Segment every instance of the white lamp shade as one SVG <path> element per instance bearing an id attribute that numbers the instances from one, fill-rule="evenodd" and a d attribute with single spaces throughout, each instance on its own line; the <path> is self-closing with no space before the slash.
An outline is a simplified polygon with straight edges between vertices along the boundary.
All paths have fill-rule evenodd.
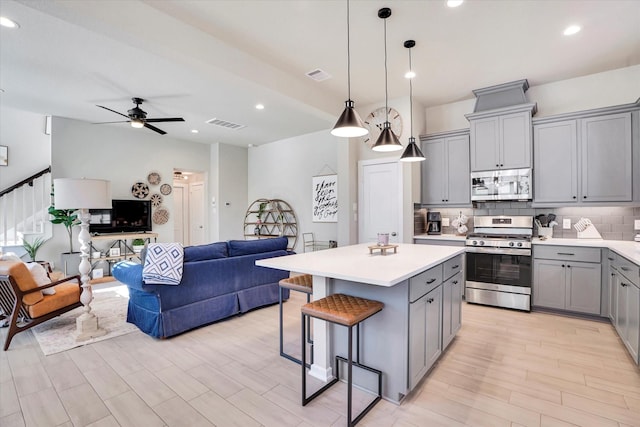
<path id="1" fill-rule="evenodd" d="M 112 207 L 111 194 L 111 185 L 110 181 L 94 179 L 59 178 L 61 179 L 54 179 L 54 205 L 55 209 L 109 209 Z"/>

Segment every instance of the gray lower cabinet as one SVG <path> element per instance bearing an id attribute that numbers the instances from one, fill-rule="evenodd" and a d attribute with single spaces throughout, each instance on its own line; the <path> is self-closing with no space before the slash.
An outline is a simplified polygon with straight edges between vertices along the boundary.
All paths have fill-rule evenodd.
<path id="1" fill-rule="evenodd" d="M 610 265 L 609 270 L 609 317 L 612 323 L 615 327 L 617 320 L 617 302 L 618 296 L 619 276 L 616 269 Z"/>
<path id="2" fill-rule="evenodd" d="M 553 247 L 538 247 L 534 249 L 534 259 L 533 306 L 544 307 L 590 314 L 601 315 L 601 275 L 600 248 L 580 248 L 555 246 Z"/>
<path id="3" fill-rule="evenodd" d="M 432 205 L 470 205 L 469 136 L 467 131 L 462 132 L 450 133 L 446 135 L 421 137 L 422 151 L 426 158 L 421 164 L 422 203 Z"/>
<path id="4" fill-rule="evenodd" d="M 534 203 L 566 203 L 623 202 L 632 200 L 632 127 L 631 112 L 627 112 L 586 118 L 534 124 Z"/>
<path id="5" fill-rule="evenodd" d="M 442 328 L 442 346 L 443 350 L 447 348 L 461 327 L 461 309 L 463 286 L 462 272 L 460 271 L 443 283 Z"/>
<path id="6" fill-rule="evenodd" d="M 409 344 L 410 348 L 409 357 L 409 389 L 413 389 L 441 354 L 442 350 L 441 339 L 442 330 L 441 326 L 442 284 L 441 284 L 414 302 L 410 303 L 409 312 Z"/>
<path id="7" fill-rule="evenodd" d="M 612 293 L 612 298 L 615 304 L 614 308 L 615 312 L 611 318 L 616 330 L 637 365 L 640 361 L 639 357 L 640 335 L 640 266 L 636 265 L 625 258 L 617 255 L 612 263 L 611 268 L 614 280 L 612 285 L 616 288 Z"/>

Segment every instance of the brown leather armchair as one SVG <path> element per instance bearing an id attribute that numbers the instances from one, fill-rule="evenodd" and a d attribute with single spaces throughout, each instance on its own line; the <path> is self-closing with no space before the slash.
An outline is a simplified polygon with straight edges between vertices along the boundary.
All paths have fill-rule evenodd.
<path id="1" fill-rule="evenodd" d="M 80 276 L 67 277 L 39 287 L 23 262 L 9 261 L 0 261 L 0 307 L 5 319 L 8 318 L 9 328 L 3 349 L 7 350 L 13 337 L 19 333 L 82 305 L 80 298 L 81 289 L 80 284 Z M 44 295 L 41 290 L 55 288 L 55 295 Z"/>

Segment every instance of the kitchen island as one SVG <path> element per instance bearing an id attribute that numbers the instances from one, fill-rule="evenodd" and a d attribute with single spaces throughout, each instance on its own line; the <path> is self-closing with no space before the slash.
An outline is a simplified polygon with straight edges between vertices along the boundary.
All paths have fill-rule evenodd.
<path id="1" fill-rule="evenodd" d="M 459 327 L 461 299 L 464 279 L 462 273 L 464 247 L 436 246 L 400 244 L 396 253 L 369 253 L 368 244 L 360 244 L 321 251 L 260 260 L 255 265 L 313 275 L 313 298 L 318 299 L 334 293 L 342 293 L 384 302 L 384 310 L 365 321 L 361 326 L 360 346 L 362 363 L 383 371 L 383 398 L 398 403 L 415 386 L 441 354 L 444 345 L 448 344 Z M 314 360 L 310 374 L 324 381 L 331 379 L 334 354 L 346 355 L 347 329 L 318 320 L 313 320 Z M 354 369 L 355 380 L 370 390 L 376 388 L 364 374 L 359 378 Z"/>

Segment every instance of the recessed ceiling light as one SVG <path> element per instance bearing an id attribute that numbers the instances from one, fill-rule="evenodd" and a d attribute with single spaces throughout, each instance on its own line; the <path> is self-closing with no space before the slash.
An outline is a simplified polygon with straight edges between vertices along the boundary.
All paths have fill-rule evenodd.
<path id="1" fill-rule="evenodd" d="M 191 132 L 192 133 L 196 134 L 199 133 L 199 130 L 195 129 L 192 129 Z"/>
<path id="2" fill-rule="evenodd" d="M 411 70 L 406 73 L 405 73 L 404 77 L 408 79 L 414 79 L 412 78 L 416 77 L 416 73 L 412 70 Z"/>
<path id="3" fill-rule="evenodd" d="M 1 26 L 9 28 L 19 28 L 19 24 L 16 22 L 6 17 L 2 16 L 0 16 L 0 26 Z"/>
<path id="4" fill-rule="evenodd" d="M 259 110 L 262 110 L 266 107 L 262 104 L 256 104 L 255 108 Z"/>
<path id="5" fill-rule="evenodd" d="M 577 25 L 571 25 L 565 29 L 563 33 L 566 36 L 573 35 L 577 33 L 581 30 L 581 27 Z"/>
<path id="6" fill-rule="evenodd" d="M 447 2 L 447 6 L 451 8 L 454 8 L 460 6 L 463 2 L 463 0 L 448 0 Z"/>

